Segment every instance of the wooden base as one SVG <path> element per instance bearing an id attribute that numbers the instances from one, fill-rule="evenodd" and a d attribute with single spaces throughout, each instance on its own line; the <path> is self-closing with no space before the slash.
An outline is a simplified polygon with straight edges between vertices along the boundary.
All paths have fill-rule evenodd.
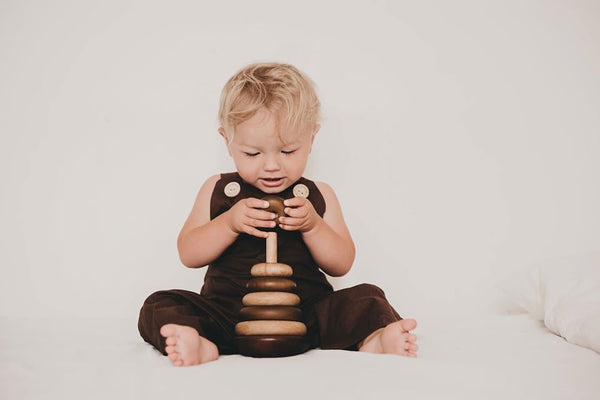
<path id="1" fill-rule="evenodd" d="M 237 348 L 239 353 L 246 356 L 261 358 L 266 357 L 285 357 L 300 354 L 305 352 L 310 348 L 310 344 L 306 340 L 305 336 L 266 336 L 237 336 L 235 339 Z"/>

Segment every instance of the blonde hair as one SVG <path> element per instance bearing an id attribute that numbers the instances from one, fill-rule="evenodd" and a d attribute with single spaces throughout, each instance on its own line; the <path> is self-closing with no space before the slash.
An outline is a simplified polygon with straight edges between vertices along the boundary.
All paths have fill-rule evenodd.
<path id="1" fill-rule="evenodd" d="M 230 78 L 223 88 L 220 101 L 219 116 L 219 122 L 228 139 L 232 139 L 236 127 L 241 123 L 253 117 L 260 108 L 264 107 L 275 115 L 278 123 L 283 123 L 292 128 L 297 128 L 301 130 L 309 129 L 313 130 L 318 126 L 320 119 L 320 103 L 315 90 L 313 81 L 292 65 L 279 63 L 255 63 L 245 67 Z"/>

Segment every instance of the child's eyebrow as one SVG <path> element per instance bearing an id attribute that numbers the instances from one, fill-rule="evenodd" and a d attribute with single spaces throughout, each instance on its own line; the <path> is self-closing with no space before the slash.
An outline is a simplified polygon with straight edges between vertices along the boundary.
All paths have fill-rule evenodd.
<path id="1" fill-rule="evenodd" d="M 239 146 L 244 148 L 259 149 L 260 149 L 260 146 L 254 145 L 255 144 L 245 143 L 240 143 Z"/>
<path id="2" fill-rule="evenodd" d="M 282 143 L 282 147 L 293 147 L 300 146 L 302 142 L 301 140 L 296 139 L 296 140 L 284 142 Z"/>

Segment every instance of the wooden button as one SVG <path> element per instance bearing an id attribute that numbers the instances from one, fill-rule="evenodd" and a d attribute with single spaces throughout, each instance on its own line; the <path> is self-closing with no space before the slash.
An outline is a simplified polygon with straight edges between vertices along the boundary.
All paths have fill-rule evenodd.
<path id="1" fill-rule="evenodd" d="M 303 184 L 296 184 L 293 189 L 293 193 L 295 197 L 308 198 L 309 194 L 309 190 L 307 186 Z"/>
<path id="2" fill-rule="evenodd" d="M 255 292 L 253 293 L 248 293 L 243 297 L 242 302 L 244 306 L 269 306 L 273 305 L 292 306 L 297 306 L 300 302 L 300 298 L 296 294 L 284 292 Z"/>
<path id="3" fill-rule="evenodd" d="M 251 275 L 254 277 L 268 277 L 272 276 L 279 277 L 288 277 L 292 276 L 293 272 L 292 268 L 289 265 L 280 263 L 260 263 L 253 266 L 251 270 Z"/>
<path id="4" fill-rule="evenodd" d="M 245 321 L 237 323 L 235 327 L 235 331 L 237 335 L 296 335 L 301 336 L 306 334 L 306 326 L 304 323 L 295 321 L 285 321 L 263 320 L 257 320 L 253 321 Z"/>
<path id="5" fill-rule="evenodd" d="M 262 200 L 264 200 L 268 202 L 269 203 L 269 207 L 264 210 L 271 212 L 272 212 L 277 214 L 277 218 L 284 216 L 285 216 L 284 209 L 285 208 L 284 203 L 284 199 L 278 196 L 269 195 L 262 198 Z"/>
<path id="6" fill-rule="evenodd" d="M 240 321 L 255 320 L 278 320 L 303 321 L 303 314 L 301 309 L 296 307 L 278 306 L 252 306 L 248 307 L 244 307 L 240 310 L 239 315 Z"/>
<path id="7" fill-rule="evenodd" d="M 239 183 L 234 181 L 227 184 L 224 189 L 224 192 L 226 196 L 232 198 L 236 196 L 240 193 L 241 187 Z"/>
<path id="8" fill-rule="evenodd" d="M 258 277 L 254 278 L 247 282 L 246 287 L 248 289 L 251 291 L 275 291 L 294 292 L 297 286 L 295 282 L 289 279 L 276 277 Z"/>
<path id="9" fill-rule="evenodd" d="M 236 336 L 235 341 L 238 352 L 244 356 L 255 357 L 283 357 L 297 355 L 305 352 L 310 348 L 310 344 L 304 336 L 290 336 L 272 335 L 268 336 L 260 335 L 254 336 Z"/>

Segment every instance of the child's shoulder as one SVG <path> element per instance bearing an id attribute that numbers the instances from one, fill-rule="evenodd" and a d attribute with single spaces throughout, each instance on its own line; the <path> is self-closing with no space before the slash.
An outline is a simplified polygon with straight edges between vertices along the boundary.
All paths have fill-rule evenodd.
<path id="1" fill-rule="evenodd" d="M 215 174 L 206 179 L 202 186 L 201 187 L 200 191 L 206 190 L 207 191 L 212 192 L 218 181 L 222 178 L 222 174 Z"/>
<path id="2" fill-rule="evenodd" d="M 322 181 L 315 181 L 314 183 L 318 189 L 325 205 L 325 209 L 328 211 L 324 215 L 325 219 L 330 223 L 334 221 L 343 221 L 341 206 L 333 188 L 328 184 Z"/>
<path id="3" fill-rule="evenodd" d="M 328 184 L 322 181 L 315 181 L 314 184 L 318 189 L 325 204 L 327 209 L 331 210 L 332 209 L 340 209 L 339 201 L 336 194 L 332 187 Z"/>
<path id="4" fill-rule="evenodd" d="M 324 191 L 322 190 L 329 191 L 333 191 L 333 190 L 330 185 L 322 181 L 314 181 L 314 183 L 320 191 Z"/>
<path id="5" fill-rule="evenodd" d="M 327 198 L 335 197 L 335 193 L 332 187 L 328 184 L 324 182 L 320 181 L 315 181 L 314 183 L 321 193 L 323 197 L 327 200 Z"/>
<path id="6" fill-rule="evenodd" d="M 206 204 L 205 205 L 209 204 L 212 194 L 217 184 L 222 178 L 221 174 L 215 174 L 206 179 L 200 188 L 197 194 L 196 203 Z"/>
<path id="7" fill-rule="evenodd" d="M 206 180 L 199 189 L 198 198 L 210 199 L 215 191 L 225 193 L 229 198 L 232 192 L 238 194 L 242 183 L 241 178 L 237 172 L 227 172 L 213 175 L 206 179 Z"/>

